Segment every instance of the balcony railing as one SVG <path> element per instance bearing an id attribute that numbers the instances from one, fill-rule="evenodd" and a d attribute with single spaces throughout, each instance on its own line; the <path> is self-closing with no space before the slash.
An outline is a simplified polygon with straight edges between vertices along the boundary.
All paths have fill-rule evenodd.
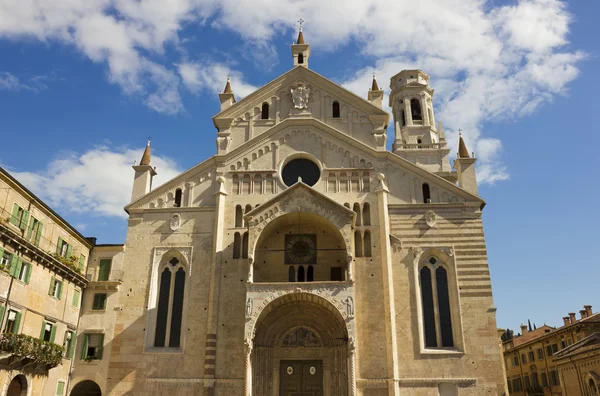
<path id="1" fill-rule="evenodd" d="M 527 387 L 525 390 L 526 395 L 531 396 L 544 396 L 544 388 L 540 386 L 530 386 L 532 387 Z"/>
<path id="2" fill-rule="evenodd" d="M 399 144 L 397 145 L 397 149 L 413 150 L 424 149 L 439 149 L 444 147 L 441 143 L 418 143 L 416 144 Z"/>
<path id="3" fill-rule="evenodd" d="M 124 272 L 123 270 L 112 270 L 108 271 L 102 270 L 98 268 L 94 268 L 92 269 L 88 269 L 86 276 L 87 280 L 91 282 L 122 282 L 123 278 Z"/>
<path id="4" fill-rule="evenodd" d="M 40 339 L 22 334 L 0 334 L 0 366 L 8 366 L 11 368 L 20 369 L 29 364 L 35 364 L 39 366 L 44 366 L 46 370 L 57 366 L 61 364 L 65 351 L 64 347 L 53 343 L 40 340 Z"/>

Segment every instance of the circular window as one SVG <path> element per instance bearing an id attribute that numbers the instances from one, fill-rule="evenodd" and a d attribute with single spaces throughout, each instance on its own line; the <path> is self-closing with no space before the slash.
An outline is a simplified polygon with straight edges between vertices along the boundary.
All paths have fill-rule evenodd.
<path id="1" fill-rule="evenodd" d="M 429 260 L 429 263 L 433 265 L 435 265 L 437 262 L 437 260 L 433 257 L 432 256 Z"/>
<path id="2" fill-rule="evenodd" d="M 283 181 L 288 187 L 293 185 L 298 182 L 298 179 L 301 178 L 302 182 L 310 186 L 312 186 L 316 184 L 320 177 L 321 171 L 318 165 L 309 159 L 303 158 L 298 158 L 290 161 L 283 167 L 281 176 Z"/>

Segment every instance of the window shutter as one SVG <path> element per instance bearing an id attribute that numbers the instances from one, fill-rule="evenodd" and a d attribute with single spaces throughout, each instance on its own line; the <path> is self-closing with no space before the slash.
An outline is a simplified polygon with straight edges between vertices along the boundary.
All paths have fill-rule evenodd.
<path id="1" fill-rule="evenodd" d="M 19 222 L 18 215 L 20 207 L 15 203 L 13 207 L 13 209 L 10 221 L 13 224 L 17 226 L 19 226 Z"/>
<path id="2" fill-rule="evenodd" d="M 61 237 L 59 237 L 58 240 L 57 245 L 57 249 L 56 253 L 59 254 L 61 253 L 61 249 L 62 247 L 63 241 Z"/>
<path id="3" fill-rule="evenodd" d="M 12 254 L 11 256 L 10 263 L 10 269 L 9 274 L 14 277 L 15 275 L 16 270 L 17 266 L 18 258 L 16 255 Z"/>
<path id="4" fill-rule="evenodd" d="M 0 260 L 2 260 L 4 253 L 4 251 L 3 247 L 0 246 Z"/>
<path id="5" fill-rule="evenodd" d="M 56 325 L 52 325 L 51 329 L 50 338 L 50 342 L 54 343 L 56 330 Z"/>
<path id="6" fill-rule="evenodd" d="M 34 219 L 35 218 L 31 217 L 29 222 L 29 226 L 27 232 L 27 237 L 26 235 L 27 240 L 30 240 L 33 230 L 34 224 Z"/>
<path id="7" fill-rule="evenodd" d="M 100 334 L 102 335 L 99 335 L 99 344 L 97 348 L 97 359 L 102 359 L 103 351 L 104 334 Z"/>
<path id="8" fill-rule="evenodd" d="M 28 263 L 27 264 L 25 283 L 28 284 L 29 284 L 32 270 L 32 264 Z"/>
<path id="9" fill-rule="evenodd" d="M 15 277 L 18 277 L 23 264 L 21 257 L 18 257 L 16 263 L 14 274 Z"/>
<path id="10" fill-rule="evenodd" d="M 0 323 L 2 323 L 5 310 L 5 306 L 3 305 L 1 305 L 0 308 Z"/>
<path id="11" fill-rule="evenodd" d="M 16 315 L 13 327 L 14 333 L 15 334 L 19 334 L 20 323 L 21 319 L 21 314 L 20 312 L 16 312 Z"/>
<path id="12" fill-rule="evenodd" d="M 51 279 L 50 287 L 48 293 L 48 294 L 52 296 L 53 295 L 54 285 L 56 281 L 56 279 L 54 278 Z"/>
<path id="13" fill-rule="evenodd" d="M 80 254 L 79 263 L 79 269 L 82 270 L 83 270 L 85 263 L 85 256 L 82 254 Z"/>
<path id="14" fill-rule="evenodd" d="M 41 222 L 38 222 L 38 226 L 36 231 L 35 242 L 35 246 L 39 246 L 40 241 L 42 233 L 43 226 Z"/>
<path id="15" fill-rule="evenodd" d="M 74 290 L 72 304 L 74 307 L 78 307 L 79 303 L 79 299 L 80 293 L 78 290 Z"/>
<path id="16" fill-rule="evenodd" d="M 68 349 L 67 354 L 68 358 L 71 359 L 73 358 L 74 354 L 77 337 L 77 333 L 76 332 L 72 332 L 71 338 Z"/>
<path id="17" fill-rule="evenodd" d="M 67 247 L 67 258 L 70 258 L 73 254 L 73 246 L 70 244 L 68 244 Z"/>
<path id="18" fill-rule="evenodd" d="M 20 226 L 19 224 L 20 229 L 25 230 L 27 227 L 27 223 L 29 216 L 29 211 L 25 210 L 24 209 L 21 219 Z"/>
<path id="19" fill-rule="evenodd" d="M 83 334 L 83 340 L 81 352 L 81 360 L 85 360 L 87 356 L 87 352 L 89 340 L 89 334 Z"/>
<path id="20" fill-rule="evenodd" d="M 46 323 L 45 319 L 42 323 L 41 331 L 40 335 L 40 339 L 43 340 L 44 336 L 45 329 Z"/>
<path id="21" fill-rule="evenodd" d="M 60 301 L 62 294 L 62 290 L 63 282 L 61 281 L 57 281 L 58 283 L 58 293 L 57 297 Z"/>

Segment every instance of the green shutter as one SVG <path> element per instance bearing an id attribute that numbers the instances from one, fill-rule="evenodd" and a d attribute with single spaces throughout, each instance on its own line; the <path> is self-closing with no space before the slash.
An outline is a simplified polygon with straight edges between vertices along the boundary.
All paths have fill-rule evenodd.
<path id="1" fill-rule="evenodd" d="M 38 222 L 38 226 L 36 231 L 35 242 L 35 246 L 39 246 L 40 241 L 42 233 L 43 226 L 41 222 Z"/>
<path id="2" fill-rule="evenodd" d="M 60 381 L 57 383 L 57 387 L 56 394 L 58 396 L 62 396 L 64 392 L 64 390 L 65 382 Z"/>
<path id="3" fill-rule="evenodd" d="M 102 359 L 103 351 L 104 334 L 101 334 L 99 338 L 100 338 L 99 343 L 97 350 L 97 359 Z"/>
<path id="4" fill-rule="evenodd" d="M 22 215 L 21 220 L 19 227 L 20 229 L 25 230 L 27 227 L 27 223 L 29 216 L 29 211 L 25 210 L 24 210 Z"/>
<path id="5" fill-rule="evenodd" d="M 15 275 L 16 269 L 17 267 L 18 257 L 14 254 L 11 255 L 10 264 L 10 269 L 9 274 L 14 277 Z"/>
<path id="6" fill-rule="evenodd" d="M 82 270 L 83 270 L 83 269 L 85 265 L 85 259 L 86 257 L 82 254 L 80 254 L 79 263 L 79 269 Z"/>
<path id="7" fill-rule="evenodd" d="M 15 203 L 13 207 L 13 210 L 10 222 L 15 225 L 18 226 L 19 226 L 19 218 L 18 220 L 19 209 L 20 209 L 19 205 Z"/>
<path id="8" fill-rule="evenodd" d="M 27 263 L 27 265 L 25 281 L 26 284 L 29 284 L 32 270 L 32 265 L 31 263 Z"/>
<path id="9" fill-rule="evenodd" d="M 54 285 L 56 281 L 57 280 L 53 277 L 51 280 L 50 287 L 48 293 L 48 294 L 52 296 L 53 295 Z"/>
<path id="10" fill-rule="evenodd" d="M 56 325 L 53 324 L 51 328 L 50 338 L 50 342 L 54 343 L 55 339 L 56 331 Z"/>
<path id="11" fill-rule="evenodd" d="M 33 230 L 35 224 L 34 223 L 35 219 L 32 217 L 31 217 L 29 222 L 29 226 L 27 231 L 27 235 L 26 236 L 27 240 L 30 240 Z"/>
<path id="12" fill-rule="evenodd" d="M 0 246 L 0 260 L 2 259 L 4 252 L 4 248 Z"/>
<path id="13" fill-rule="evenodd" d="M 75 346 L 76 344 L 77 334 L 76 332 L 72 332 L 71 339 L 68 348 L 67 355 L 69 359 L 72 359 L 74 355 Z"/>
<path id="14" fill-rule="evenodd" d="M 68 244 L 67 247 L 67 258 L 70 258 L 73 254 L 72 255 L 73 250 L 73 246 L 70 244 Z"/>
<path id="15" fill-rule="evenodd" d="M 63 241 L 61 237 L 59 237 L 58 240 L 57 245 L 57 249 L 56 253 L 59 254 L 61 253 L 61 249 L 62 247 Z"/>
<path id="16" fill-rule="evenodd" d="M 57 281 L 58 283 L 58 293 L 57 298 L 60 300 L 62 296 L 62 290 L 63 282 L 61 281 Z"/>
<path id="17" fill-rule="evenodd" d="M 5 310 L 5 306 L 3 305 L 1 305 L 0 308 L 0 323 L 2 323 Z"/>
<path id="18" fill-rule="evenodd" d="M 19 257 L 17 259 L 16 266 L 13 277 L 18 277 L 23 264 L 21 257 Z"/>
<path id="19" fill-rule="evenodd" d="M 104 260 L 100 260 L 98 277 L 98 281 L 108 281 L 111 268 L 111 264 L 112 260 L 110 259 L 102 259 Z"/>
<path id="20" fill-rule="evenodd" d="M 78 307 L 79 303 L 80 292 L 78 290 L 74 290 L 72 302 L 72 304 L 74 307 Z"/>
<path id="21" fill-rule="evenodd" d="M 21 319 L 21 314 L 20 312 L 16 312 L 16 316 L 15 318 L 13 330 L 14 334 L 19 334 L 20 323 Z"/>
<path id="22" fill-rule="evenodd" d="M 40 336 L 40 339 L 43 340 L 44 336 L 45 329 L 46 323 L 46 321 L 43 321 L 42 324 Z"/>
<path id="23" fill-rule="evenodd" d="M 85 360 L 87 356 L 87 352 L 89 340 L 89 334 L 83 334 L 83 341 L 81 351 L 81 360 Z"/>

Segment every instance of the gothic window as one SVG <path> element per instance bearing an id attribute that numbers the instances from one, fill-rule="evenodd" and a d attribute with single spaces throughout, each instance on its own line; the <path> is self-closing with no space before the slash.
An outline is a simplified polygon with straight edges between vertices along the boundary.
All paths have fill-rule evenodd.
<path id="1" fill-rule="evenodd" d="M 370 204 L 368 203 L 364 203 L 363 206 L 363 213 L 362 217 L 363 225 L 368 226 L 372 225 L 371 224 L 370 219 Z"/>
<path id="2" fill-rule="evenodd" d="M 242 257 L 243 259 L 247 259 L 248 257 L 248 232 L 245 232 L 242 237 Z"/>
<path id="3" fill-rule="evenodd" d="M 367 257 L 371 257 L 372 253 L 371 252 L 371 236 L 370 231 L 365 231 L 364 236 L 364 256 Z"/>
<path id="4" fill-rule="evenodd" d="M 268 119 L 269 119 L 269 104 L 267 103 L 263 103 L 262 106 L 261 119 L 265 120 Z"/>
<path id="5" fill-rule="evenodd" d="M 236 232 L 234 235 L 233 255 L 233 259 L 239 259 L 241 256 L 241 244 L 242 244 L 241 240 L 241 236 L 239 232 Z"/>
<path id="6" fill-rule="evenodd" d="M 334 101 L 332 105 L 332 117 L 335 118 L 340 118 L 340 106 L 339 102 L 335 101 Z"/>
<path id="7" fill-rule="evenodd" d="M 183 265 L 178 258 L 173 257 L 165 263 L 160 274 L 156 325 L 154 343 L 154 347 L 171 347 L 175 348 L 181 346 L 181 333 L 183 314 L 183 306 L 185 290 L 186 271 Z"/>
<path id="8" fill-rule="evenodd" d="M 248 203 L 245 207 L 245 209 L 244 214 L 245 214 L 249 213 L 252 209 L 252 206 L 249 204 Z M 246 226 L 245 221 L 244 222 L 244 226 Z"/>
<path id="9" fill-rule="evenodd" d="M 291 282 L 295 282 L 295 270 L 293 266 L 290 266 L 288 270 L 288 281 Z"/>
<path id="10" fill-rule="evenodd" d="M 236 194 L 240 194 L 239 177 L 236 173 L 236 175 L 233 175 L 232 179 L 233 189 L 233 193 Z"/>
<path id="11" fill-rule="evenodd" d="M 425 203 L 431 203 L 431 199 L 430 188 L 428 184 L 427 183 L 423 183 L 422 187 L 423 201 Z"/>
<path id="12" fill-rule="evenodd" d="M 420 279 L 422 310 L 425 348 L 448 347 L 454 347 L 452 319 L 450 304 L 450 298 L 448 276 L 446 268 L 434 257 L 430 257 L 419 271 Z"/>
<path id="13" fill-rule="evenodd" d="M 243 214 L 241 205 L 236 205 L 235 212 L 235 221 L 234 226 L 237 227 L 243 227 Z"/>
<path id="14" fill-rule="evenodd" d="M 304 268 L 303 266 L 299 266 L 298 271 L 298 277 L 297 281 L 300 282 L 304 282 L 305 280 L 305 273 Z"/>
<path id="15" fill-rule="evenodd" d="M 363 257 L 363 248 L 362 239 L 360 231 L 355 231 L 354 235 L 355 239 L 355 257 Z"/>
<path id="16" fill-rule="evenodd" d="M 261 194 L 262 192 L 262 176 L 259 174 L 258 174 L 254 176 L 254 194 Z"/>
<path id="17" fill-rule="evenodd" d="M 182 189 L 178 188 L 175 192 L 175 198 L 174 207 L 181 207 L 182 195 Z"/>
<path id="18" fill-rule="evenodd" d="M 309 283 L 310 282 L 314 281 L 314 270 L 312 265 L 310 266 L 308 266 L 307 271 L 306 279 Z"/>
<path id="19" fill-rule="evenodd" d="M 361 224 L 361 212 L 360 205 L 359 203 L 355 203 L 353 206 L 353 210 L 356 214 L 356 219 L 355 224 L 356 226 L 360 226 Z"/>
<path id="20" fill-rule="evenodd" d="M 298 64 L 303 64 L 304 62 L 304 57 L 303 53 L 299 53 L 298 56 Z"/>
<path id="21" fill-rule="evenodd" d="M 413 121 L 422 121 L 422 112 L 420 102 L 418 99 L 411 99 L 410 103 L 411 107 L 411 113 Z"/>

